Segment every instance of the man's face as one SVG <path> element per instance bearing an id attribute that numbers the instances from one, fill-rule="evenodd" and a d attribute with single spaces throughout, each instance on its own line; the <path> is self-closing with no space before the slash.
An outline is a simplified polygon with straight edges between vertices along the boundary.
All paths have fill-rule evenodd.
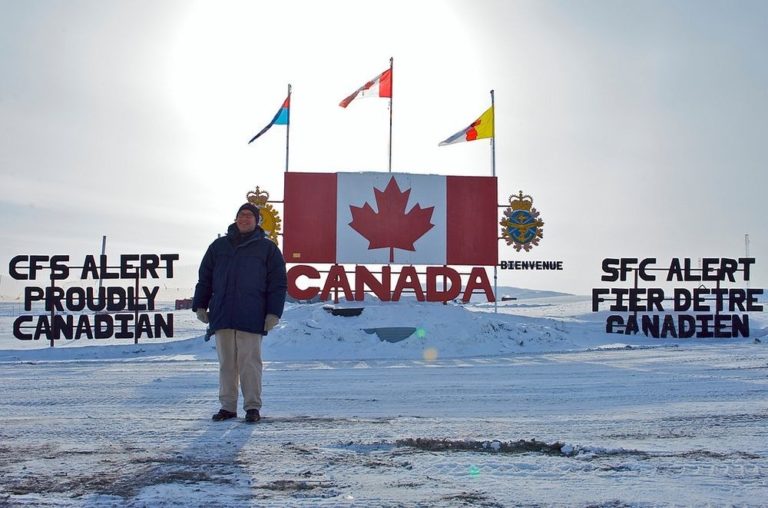
<path id="1" fill-rule="evenodd" d="M 240 233 L 248 233 L 254 231 L 257 225 L 257 220 L 253 213 L 249 210 L 241 210 L 236 217 L 236 225 Z"/>

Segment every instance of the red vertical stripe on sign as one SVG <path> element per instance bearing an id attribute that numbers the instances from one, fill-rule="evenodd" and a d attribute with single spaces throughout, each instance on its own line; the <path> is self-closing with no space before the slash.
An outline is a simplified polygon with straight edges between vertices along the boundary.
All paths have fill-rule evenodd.
<path id="1" fill-rule="evenodd" d="M 337 212 L 336 208 L 337 180 L 335 173 L 313 173 L 285 172 L 285 186 L 283 254 L 287 263 L 336 263 L 336 232 Z"/>
<path id="2" fill-rule="evenodd" d="M 486 266 L 496 265 L 498 260 L 498 234 L 497 177 L 472 177 L 446 176 L 447 208 L 447 265 L 463 265 Z"/>
<path id="3" fill-rule="evenodd" d="M 379 97 L 392 98 L 392 69 L 388 69 L 388 70 L 381 74 L 379 82 Z"/>

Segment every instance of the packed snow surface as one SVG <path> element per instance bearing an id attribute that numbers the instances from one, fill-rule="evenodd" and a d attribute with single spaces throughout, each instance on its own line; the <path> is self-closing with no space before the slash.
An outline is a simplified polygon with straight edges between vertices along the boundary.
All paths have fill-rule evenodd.
<path id="1" fill-rule="evenodd" d="M 639 335 L 605 334 L 603 313 L 591 313 L 589 298 L 529 293 L 499 304 L 440 305 L 410 301 L 346 303 L 340 307 L 364 307 L 359 317 L 334 316 L 320 304 L 289 304 L 278 328 L 264 338 L 264 419 L 256 425 L 244 424 L 242 410 L 238 419 L 213 423 L 209 417 L 218 409 L 215 340 L 203 340 L 204 328 L 189 311 L 174 312 L 174 339 L 58 341 L 52 348 L 44 341 L 18 341 L 12 331 L 19 304 L 4 304 L 0 326 L 0 506 L 516 506 L 766 505 L 768 490 L 768 360 L 765 312 L 751 314 L 751 337 L 732 339 L 654 339 Z M 364 329 L 413 328 L 412 335 L 391 343 Z"/>

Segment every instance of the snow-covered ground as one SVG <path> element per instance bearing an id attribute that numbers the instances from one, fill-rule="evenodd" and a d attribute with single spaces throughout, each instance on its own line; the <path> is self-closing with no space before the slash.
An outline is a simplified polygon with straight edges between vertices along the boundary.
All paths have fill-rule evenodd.
<path id="1" fill-rule="evenodd" d="M 564 505 L 569 506 L 720 505 L 767 505 L 768 495 L 768 313 L 752 313 L 750 339 L 663 339 L 605 334 L 602 313 L 591 313 L 589 298 L 518 293 L 518 300 L 493 304 L 453 305 L 367 302 L 360 317 L 332 316 L 321 304 L 289 305 L 279 327 L 265 338 L 264 419 L 255 426 L 239 420 L 213 423 L 209 416 L 218 409 L 215 343 L 202 340 L 204 329 L 189 311 L 175 313 L 175 339 L 74 341 L 49 344 L 18 341 L 12 335 L 13 309 L 0 318 L 0 506 L 464 506 Z M 364 328 L 413 327 L 412 336 L 390 344 Z"/>

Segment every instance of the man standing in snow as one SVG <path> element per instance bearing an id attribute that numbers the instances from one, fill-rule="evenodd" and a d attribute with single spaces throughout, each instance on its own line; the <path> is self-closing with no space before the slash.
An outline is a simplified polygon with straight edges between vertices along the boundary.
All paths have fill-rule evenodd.
<path id="1" fill-rule="evenodd" d="M 193 300 L 193 310 L 201 322 L 207 323 L 215 333 L 219 364 L 219 397 L 221 408 L 212 418 L 215 422 L 237 417 L 238 383 L 241 388 L 244 400 L 243 407 L 246 412 L 245 422 L 254 423 L 260 419 L 262 380 L 261 342 L 263 336 L 278 323 L 283 311 L 287 287 L 285 261 L 279 248 L 265 236 L 264 230 L 258 225 L 260 216 L 259 209 L 250 202 L 239 207 L 234 224 L 230 225 L 226 236 L 217 239 L 209 247 L 201 263 Z"/>

